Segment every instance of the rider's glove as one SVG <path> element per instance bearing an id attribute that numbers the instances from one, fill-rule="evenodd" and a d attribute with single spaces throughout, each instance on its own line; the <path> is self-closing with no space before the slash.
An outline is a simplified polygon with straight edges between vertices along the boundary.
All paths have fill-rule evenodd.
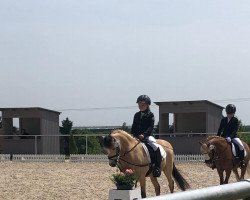
<path id="1" fill-rule="evenodd" d="M 226 138 L 227 142 L 231 142 L 231 138 L 229 137 Z"/>

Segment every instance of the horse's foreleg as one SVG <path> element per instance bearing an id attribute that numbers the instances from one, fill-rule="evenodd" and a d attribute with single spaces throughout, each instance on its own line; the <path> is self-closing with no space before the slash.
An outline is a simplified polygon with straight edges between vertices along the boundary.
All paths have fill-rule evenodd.
<path id="1" fill-rule="evenodd" d="M 141 190 L 141 196 L 142 198 L 146 198 L 146 178 L 144 177 L 140 177 L 139 182 L 140 182 Z"/>
<path id="2" fill-rule="evenodd" d="M 220 180 L 220 185 L 224 184 L 223 170 L 222 169 L 218 169 L 218 168 L 217 166 L 217 170 Z"/>
<path id="3" fill-rule="evenodd" d="M 228 184 L 229 178 L 231 174 L 231 170 L 229 169 L 227 169 L 226 172 L 226 176 L 224 182 L 224 184 Z"/>
<path id="4" fill-rule="evenodd" d="M 160 186 L 158 181 L 156 177 L 150 176 L 151 181 L 155 189 L 156 196 L 159 196 L 160 194 Z"/>

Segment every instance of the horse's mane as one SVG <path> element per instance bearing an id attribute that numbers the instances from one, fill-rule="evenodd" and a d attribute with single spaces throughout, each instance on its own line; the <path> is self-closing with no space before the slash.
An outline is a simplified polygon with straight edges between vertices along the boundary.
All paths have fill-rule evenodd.
<path id="1" fill-rule="evenodd" d="M 128 137 L 133 138 L 132 135 L 131 135 L 127 132 L 123 130 L 119 129 L 116 129 L 112 131 L 111 134 L 112 135 L 118 134 L 121 135 L 119 134 L 126 135 Z"/>
<path id="2" fill-rule="evenodd" d="M 212 135 L 214 136 L 208 136 L 207 141 L 208 142 L 214 139 L 216 140 L 214 141 L 218 141 L 221 140 L 226 141 L 225 138 L 221 137 L 222 136 L 218 136 Z"/>
<path id="3" fill-rule="evenodd" d="M 209 141 L 215 138 L 220 139 L 218 138 L 222 138 L 219 136 L 211 135 L 213 136 L 208 136 L 207 141 Z"/>

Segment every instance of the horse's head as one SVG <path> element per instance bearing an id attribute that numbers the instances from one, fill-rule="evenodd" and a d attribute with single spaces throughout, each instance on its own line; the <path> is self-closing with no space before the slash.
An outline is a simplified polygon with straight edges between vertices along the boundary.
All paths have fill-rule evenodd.
<path id="1" fill-rule="evenodd" d="M 204 142 L 200 142 L 201 146 L 200 149 L 201 154 L 205 156 L 205 160 L 209 160 L 207 159 L 212 158 L 213 155 L 216 150 L 216 146 L 215 145 L 210 143 L 211 142 L 206 141 L 203 143 Z"/>
<path id="2" fill-rule="evenodd" d="M 228 144 L 227 143 L 225 139 L 221 137 L 216 136 L 212 136 L 208 138 L 207 139 L 204 143 L 202 142 L 200 142 L 201 145 L 200 150 L 201 154 L 203 154 L 205 158 L 205 162 L 210 159 L 213 160 L 214 160 L 218 159 L 219 155 L 223 153 L 224 153 L 225 149 L 226 149 Z"/>
<path id="3" fill-rule="evenodd" d="M 100 137 L 99 139 L 99 143 L 100 143 L 104 151 L 104 153 L 108 155 L 109 163 L 109 164 L 111 167 L 115 167 L 116 166 L 119 159 L 120 147 L 120 141 L 111 136 L 111 134 L 109 135 Z"/>

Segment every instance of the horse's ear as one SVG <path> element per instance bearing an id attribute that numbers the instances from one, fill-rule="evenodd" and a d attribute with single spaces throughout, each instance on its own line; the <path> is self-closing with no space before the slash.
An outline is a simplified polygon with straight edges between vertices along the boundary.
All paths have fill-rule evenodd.
<path id="1" fill-rule="evenodd" d="M 199 141 L 199 144 L 201 145 L 205 144 L 203 142 Z"/>

